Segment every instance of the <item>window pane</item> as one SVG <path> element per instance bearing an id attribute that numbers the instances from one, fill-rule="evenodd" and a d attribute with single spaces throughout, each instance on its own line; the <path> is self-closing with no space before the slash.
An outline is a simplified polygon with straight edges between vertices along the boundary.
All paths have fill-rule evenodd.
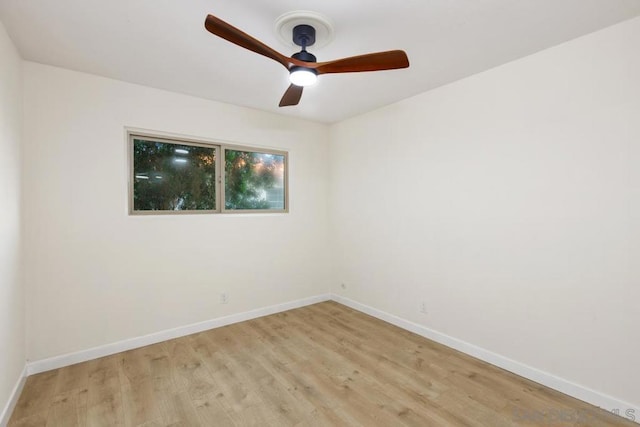
<path id="1" fill-rule="evenodd" d="M 216 210 L 215 178 L 216 148 L 201 147 L 138 139 L 134 139 L 133 143 L 134 191 L 134 210 L 141 211 L 170 210 L 174 211 L 189 210 Z"/>
<path id="2" fill-rule="evenodd" d="M 229 210 L 244 209 L 285 210 L 285 183 L 284 179 L 285 167 L 285 155 L 225 149 L 225 209 Z"/>

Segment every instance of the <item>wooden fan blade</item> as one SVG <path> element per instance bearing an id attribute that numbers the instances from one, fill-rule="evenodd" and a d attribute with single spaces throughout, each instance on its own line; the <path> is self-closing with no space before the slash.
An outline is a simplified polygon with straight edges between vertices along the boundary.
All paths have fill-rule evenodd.
<path id="1" fill-rule="evenodd" d="M 409 61 L 405 52 L 401 50 L 393 50 L 350 57 L 327 62 L 323 62 L 311 67 L 316 69 L 318 74 L 335 73 L 363 72 L 370 71 L 388 70 L 405 68 L 409 67 Z"/>
<path id="2" fill-rule="evenodd" d="M 282 64 L 285 68 L 289 69 L 289 58 L 273 49 L 256 39 L 228 23 L 212 15 L 208 15 L 205 21 L 205 27 L 209 32 L 237 45 L 274 60 Z"/>
<path id="3" fill-rule="evenodd" d="M 284 94 L 279 104 L 280 107 L 297 105 L 301 98 L 304 87 L 291 84 Z"/>

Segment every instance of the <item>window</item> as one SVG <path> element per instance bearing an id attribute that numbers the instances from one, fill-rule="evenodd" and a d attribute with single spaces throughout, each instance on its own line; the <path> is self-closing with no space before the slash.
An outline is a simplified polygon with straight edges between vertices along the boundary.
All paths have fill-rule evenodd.
<path id="1" fill-rule="evenodd" d="M 133 211 L 216 211 L 216 161 L 218 148 L 182 144 L 138 138 L 133 138 Z"/>
<path id="2" fill-rule="evenodd" d="M 221 213 L 244 212 L 288 212 L 287 169 L 287 153 L 283 152 L 245 147 L 168 139 L 130 133 L 129 138 L 130 166 L 130 194 L 129 209 L 131 214 Z"/>
<path id="3" fill-rule="evenodd" d="M 285 210 L 284 170 L 286 157 L 282 154 L 274 154 L 259 152 L 230 149 L 226 148 L 225 153 L 225 209 L 266 209 Z"/>

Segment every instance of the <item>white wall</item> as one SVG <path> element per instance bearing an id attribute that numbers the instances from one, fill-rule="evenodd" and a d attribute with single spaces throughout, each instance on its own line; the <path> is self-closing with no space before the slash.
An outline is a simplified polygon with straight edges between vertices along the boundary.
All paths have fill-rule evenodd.
<path id="1" fill-rule="evenodd" d="M 333 241 L 334 292 L 531 366 L 630 403 L 640 406 L 640 384 L 637 370 L 640 351 L 640 69 L 640 22 L 638 18 L 336 125 L 331 128 L 330 210 Z M 420 313 L 420 302 L 426 301 L 428 314 Z M 339 283 L 345 282 L 348 288 L 342 292 Z"/>
<path id="2" fill-rule="evenodd" d="M 25 307 L 21 271 L 21 207 L 20 174 L 22 86 L 22 61 L 5 30 L 4 26 L 0 21 L 0 246 L 0 414 L 1 414 L 21 374 L 25 364 Z"/>
<path id="3" fill-rule="evenodd" d="M 327 174 L 328 130 L 326 126 L 134 85 L 42 65 L 26 62 L 24 112 L 26 125 L 24 139 L 26 280 L 28 292 L 28 359 L 38 360 L 231 314 L 325 293 L 328 289 L 327 254 Z M 290 155 L 290 214 L 263 215 L 127 216 L 127 162 L 125 126 L 288 150 Z M 221 306 L 219 293 L 229 292 L 229 303 Z"/>

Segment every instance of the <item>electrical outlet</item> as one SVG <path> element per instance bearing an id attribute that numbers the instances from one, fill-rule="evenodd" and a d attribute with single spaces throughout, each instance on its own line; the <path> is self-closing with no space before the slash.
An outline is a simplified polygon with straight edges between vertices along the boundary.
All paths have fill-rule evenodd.
<path id="1" fill-rule="evenodd" d="M 220 294 L 220 303 L 223 304 L 227 304 L 228 302 L 228 294 L 225 292 L 224 292 Z"/>
<path id="2" fill-rule="evenodd" d="M 427 306 L 426 302 L 423 301 L 420 306 L 420 312 L 424 314 L 427 314 Z"/>

